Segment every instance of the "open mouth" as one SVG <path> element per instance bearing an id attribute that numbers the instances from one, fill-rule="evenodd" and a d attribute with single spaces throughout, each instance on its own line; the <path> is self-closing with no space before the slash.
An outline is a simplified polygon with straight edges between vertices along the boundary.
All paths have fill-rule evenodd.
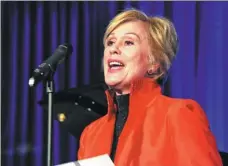
<path id="1" fill-rule="evenodd" d="M 125 66 L 124 65 L 122 62 L 118 61 L 109 61 L 108 64 L 109 68 L 112 69 L 119 69 Z"/>

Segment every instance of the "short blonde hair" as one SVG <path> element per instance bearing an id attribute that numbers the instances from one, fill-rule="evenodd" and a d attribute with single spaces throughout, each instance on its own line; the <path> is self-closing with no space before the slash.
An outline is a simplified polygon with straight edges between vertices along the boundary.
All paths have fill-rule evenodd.
<path id="1" fill-rule="evenodd" d="M 113 18 L 110 22 L 106 29 L 103 40 L 104 44 L 106 39 L 110 34 L 110 33 L 120 25 L 127 22 L 131 21 L 135 21 L 139 20 L 146 23 L 148 26 L 148 37 L 151 48 L 151 52 L 148 57 L 149 63 L 153 64 L 158 62 L 160 66 L 158 70 L 153 76 L 153 78 L 157 80 L 162 79 L 166 76 L 176 55 L 178 48 L 178 40 L 176 31 L 174 26 L 172 22 L 166 18 L 162 17 L 156 17 L 158 16 L 151 17 L 147 16 L 144 12 L 134 9 L 129 9 L 120 13 Z"/>

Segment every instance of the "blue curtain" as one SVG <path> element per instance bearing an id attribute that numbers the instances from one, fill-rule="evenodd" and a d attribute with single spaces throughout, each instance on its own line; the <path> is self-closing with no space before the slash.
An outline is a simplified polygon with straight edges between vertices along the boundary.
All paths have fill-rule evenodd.
<path id="1" fill-rule="evenodd" d="M 103 53 L 103 49 L 102 40 L 105 29 L 111 18 L 120 11 L 124 9 L 133 7 L 141 10 L 150 15 L 155 15 L 166 16 L 174 22 L 180 39 L 180 49 L 178 53 L 177 58 L 172 67 L 168 81 L 165 87 L 165 94 L 173 97 L 190 98 L 195 99 L 204 109 L 208 117 L 212 131 L 215 135 L 219 150 L 228 152 L 228 114 L 226 106 L 228 102 L 228 81 L 227 74 L 228 58 L 227 54 L 228 50 L 227 40 L 228 36 L 228 24 L 227 20 L 228 12 L 228 2 L 138 2 L 53 2 L 7 2 L 3 1 L 1 6 L 2 18 L 1 22 L 2 28 L 2 112 L 2 161 L 3 165 L 8 166 L 19 165 L 17 166 L 31 165 L 38 166 L 45 165 L 46 153 L 47 121 L 47 114 L 37 103 L 45 93 L 44 84 L 40 84 L 34 89 L 29 89 L 28 82 L 34 68 L 38 66 L 43 61 L 48 58 L 59 45 L 65 42 L 72 43 L 74 50 L 73 54 L 64 64 L 60 65 L 55 75 L 56 91 L 87 84 L 95 82 L 101 74 L 101 60 Z M 75 160 L 77 149 L 77 141 L 59 126 L 58 122 L 54 122 L 54 139 L 53 146 L 54 164 Z"/>

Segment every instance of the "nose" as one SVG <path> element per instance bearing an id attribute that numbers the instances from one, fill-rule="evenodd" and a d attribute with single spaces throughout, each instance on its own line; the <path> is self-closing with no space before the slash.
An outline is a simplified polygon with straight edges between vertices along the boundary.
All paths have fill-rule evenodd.
<path id="1" fill-rule="evenodd" d="M 119 48 L 116 44 L 113 44 L 110 49 L 110 54 L 120 54 L 121 52 Z"/>

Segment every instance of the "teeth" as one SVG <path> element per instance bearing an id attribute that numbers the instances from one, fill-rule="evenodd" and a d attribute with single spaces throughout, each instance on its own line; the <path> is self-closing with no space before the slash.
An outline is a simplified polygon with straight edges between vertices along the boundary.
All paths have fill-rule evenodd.
<path id="1" fill-rule="evenodd" d="M 115 61 L 111 62 L 110 61 L 109 66 L 123 66 L 123 64 L 119 62 Z"/>

